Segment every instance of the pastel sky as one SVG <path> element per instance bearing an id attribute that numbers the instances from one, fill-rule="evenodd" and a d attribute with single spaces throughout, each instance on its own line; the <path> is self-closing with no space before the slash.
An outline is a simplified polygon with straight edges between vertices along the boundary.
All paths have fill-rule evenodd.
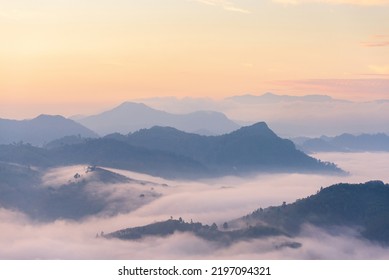
<path id="1" fill-rule="evenodd" d="M 389 0 L 141 0 L 12 0 L 0 0 L 0 118 L 27 118 L 42 113 L 61 114 L 90 113 L 130 99 L 159 96 L 222 97 L 247 93 L 260 94 L 269 91 L 281 94 L 325 94 L 353 100 L 365 100 L 389 98 Z"/>

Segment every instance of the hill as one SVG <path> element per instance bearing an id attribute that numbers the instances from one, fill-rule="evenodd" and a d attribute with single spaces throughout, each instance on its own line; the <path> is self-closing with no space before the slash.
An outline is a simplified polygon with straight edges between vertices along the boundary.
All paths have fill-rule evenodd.
<path id="1" fill-rule="evenodd" d="M 41 115 L 31 120 L 16 120 L 0 119 L 0 144 L 20 143 L 19 142 L 29 143 L 36 146 L 41 146 L 53 140 L 66 136 L 79 135 L 80 137 L 93 138 L 98 135 L 89 129 L 74 121 L 60 116 Z"/>
<path id="2" fill-rule="evenodd" d="M 361 184 L 346 184 L 342 183 L 322 189 L 316 194 L 303 199 L 298 200 L 291 204 L 284 204 L 280 206 L 263 209 L 259 209 L 239 220 L 252 225 L 259 224 L 271 226 L 293 235 L 297 234 L 303 224 L 308 223 L 319 227 L 326 228 L 337 226 L 351 227 L 357 229 L 363 238 L 389 245 L 389 185 L 379 181 L 371 181 Z"/>

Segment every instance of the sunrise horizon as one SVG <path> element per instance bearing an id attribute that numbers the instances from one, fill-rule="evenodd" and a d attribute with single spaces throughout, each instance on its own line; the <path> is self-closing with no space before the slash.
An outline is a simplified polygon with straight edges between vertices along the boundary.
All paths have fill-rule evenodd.
<path id="1" fill-rule="evenodd" d="M 128 100 L 144 98 L 173 96 L 179 98 L 189 97 L 196 98 L 206 97 L 221 99 L 230 96 L 248 94 L 260 95 L 267 92 L 283 95 L 297 95 L 324 94 L 334 98 L 355 101 L 367 101 L 387 98 L 389 86 L 389 39 L 387 14 L 389 2 L 385 0 L 369 1 L 352 0 L 292 1 L 275 0 L 257 1 L 198 0 L 188 1 L 182 0 L 129 2 L 121 0 L 113 3 L 104 0 L 75 2 L 41 0 L 33 2 L 20 0 L 5 3 L 0 14 L 0 22 L 4 43 L 0 48 L 0 109 L 2 118 L 30 118 L 40 113 L 71 115 L 82 113 L 91 114 Z"/>

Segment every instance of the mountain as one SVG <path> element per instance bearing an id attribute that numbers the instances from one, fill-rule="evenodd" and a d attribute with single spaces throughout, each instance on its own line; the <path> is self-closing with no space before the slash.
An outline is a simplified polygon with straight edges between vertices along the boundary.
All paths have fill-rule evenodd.
<path id="1" fill-rule="evenodd" d="M 300 199 L 291 204 L 284 204 L 280 206 L 263 209 L 259 209 L 235 222 L 244 222 L 245 224 L 254 225 L 258 224 L 270 226 L 292 235 L 297 235 L 302 225 L 308 223 L 323 228 L 340 227 L 351 227 L 358 230 L 363 238 L 373 241 L 380 242 L 389 246 L 389 185 L 379 181 L 371 181 L 361 184 L 346 184 L 342 183 L 322 189 L 316 194 L 303 199 Z"/>
<path id="2" fill-rule="evenodd" d="M 277 136 L 264 122 L 260 122 L 253 125 L 241 128 L 231 133 L 218 136 L 204 136 L 188 133 L 167 127 L 154 127 L 150 129 L 143 129 L 129 135 L 125 138 L 114 135 L 108 135 L 107 137 L 114 137 L 132 145 L 149 149 L 169 152 L 191 158 L 203 164 L 218 174 L 242 174 L 252 172 L 265 171 L 288 172 L 341 172 L 335 165 L 321 162 L 311 157 L 296 149 L 293 143 L 289 140 L 283 139 Z"/>
<path id="3" fill-rule="evenodd" d="M 22 142 L 38 146 L 41 146 L 46 143 L 65 136 L 78 135 L 82 137 L 88 137 L 92 138 L 97 137 L 97 134 L 72 120 L 59 116 L 42 115 L 30 120 L 16 120 L 0 119 L 0 144 L 6 144 Z"/>
<path id="4" fill-rule="evenodd" d="M 78 120 L 78 122 L 102 135 L 118 132 L 124 134 L 144 128 L 149 128 L 153 126 L 168 126 L 189 132 L 200 132 L 206 134 L 221 134 L 233 131 L 240 126 L 227 118 L 224 114 L 211 111 L 197 111 L 192 113 L 182 114 L 173 114 L 151 108 L 141 103 L 125 102 L 117 107 L 97 115 L 86 117 Z"/>
<path id="5" fill-rule="evenodd" d="M 379 133 L 377 134 L 359 134 L 361 135 L 344 134 L 334 137 L 330 137 L 324 136 L 317 138 L 306 139 L 299 143 L 299 147 L 303 150 L 310 153 L 313 152 L 358 152 L 371 151 L 375 152 L 380 151 L 389 151 L 389 136 L 383 133 Z"/>

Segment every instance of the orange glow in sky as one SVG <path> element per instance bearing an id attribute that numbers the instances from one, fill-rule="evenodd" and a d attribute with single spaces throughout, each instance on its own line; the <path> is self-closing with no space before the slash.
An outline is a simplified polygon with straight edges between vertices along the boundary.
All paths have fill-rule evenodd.
<path id="1" fill-rule="evenodd" d="M 389 1 L 383 0 L 368 1 L 360 0 L 240 0 L 147 0 L 143 1 L 127 0 L 108 1 L 104 0 L 66 1 L 54 0 L 15 0 L 3 2 L 0 14 L 0 33 L 2 37 L 0 48 L 0 118 L 23 118 L 32 117 L 40 113 L 55 113 L 69 115 L 80 113 L 92 113 L 124 101 L 137 98 L 162 96 L 222 98 L 228 96 L 248 93 L 259 94 L 269 91 L 281 94 L 327 94 L 335 97 L 356 100 L 365 100 L 389 98 L 388 82 L 377 83 L 378 79 L 389 80 Z M 335 87 L 340 81 L 349 81 L 347 87 Z M 369 92 L 369 84 L 374 86 Z"/>

